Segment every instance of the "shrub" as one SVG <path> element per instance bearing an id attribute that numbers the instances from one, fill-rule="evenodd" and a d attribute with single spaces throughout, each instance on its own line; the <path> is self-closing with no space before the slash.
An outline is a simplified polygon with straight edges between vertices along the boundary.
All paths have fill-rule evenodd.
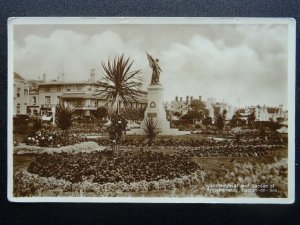
<path id="1" fill-rule="evenodd" d="M 156 126 L 156 122 L 151 116 L 150 118 L 146 118 L 143 124 L 142 123 L 142 128 L 147 137 L 148 141 L 148 146 L 151 146 L 153 142 L 153 141 L 157 135 L 158 135 L 160 131 L 159 130 Z"/>
<path id="2" fill-rule="evenodd" d="M 74 107 L 70 104 L 67 103 L 63 104 L 59 104 L 56 108 L 56 115 L 55 117 L 57 126 L 63 130 L 65 130 L 71 127 L 73 120 Z"/>
<path id="3" fill-rule="evenodd" d="M 114 143 L 119 144 L 123 133 L 124 132 L 126 131 L 127 122 L 125 118 L 123 116 L 114 114 L 111 117 L 111 123 L 107 130 L 111 141 L 114 141 Z"/>
<path id="4" fill-rule="evenodd" d="M 106 107 L 98 107 L 96 111 L 95 110 L 93 114 L 96 118 L 101 119 L 102 119 L 108 116 L 108 111 Z"/>

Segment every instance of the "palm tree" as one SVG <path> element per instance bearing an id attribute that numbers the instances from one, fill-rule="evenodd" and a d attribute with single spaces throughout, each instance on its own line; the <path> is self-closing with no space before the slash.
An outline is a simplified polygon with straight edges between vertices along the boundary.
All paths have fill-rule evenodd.
<path id="1" fill-rule="evenodd" d="M 99 83 L 100 87 L 104 88 L 98 93 L 108 101 L 113 101 L 113 108 L 117 111 L 115 111 L 118 115 L 120 111 L 120 101 L 126 106 L 131 102 L 136 102 L 137 99 L 144 93 L 141 89 L 142 85 L 142 78 L 137 76 L 142 70 L 136 70 L 130 71 L 134 61 L 130 61 L 130 57 L 124 58 L 123 54 L 120 56 L 115 57 L 112 61 L 108 60 L 107 63 L 102 61 L 102 66 L 104 70 L 104 75 L 103 79 Z"/>
<path id="2" fill-rule="evenodd" d="M 102 66 L 104 70 L 104 76 L 98 85 L 103 88 L 99 93 L 100 96 L 104 98 L 108 101 L 113 101 L 113 111 L 117 114 L 117 118 L 120 117 L 120 104 L 122 102 L 124 106 L 128 106 L 131 102 L 136 102 L 139 97 L 144 93 L 141 89 L 142 85 L 142 78 L 137 76 L 141 73 L 141 70 L 131 70 L 134 61 L 130 61 L 130 57 L 125 58 L 123 54 L 120 56 L 116 56 L 112 61 L 108 59 L 107 63 L 102 61 Z M 115 140 L 120 139 L 119 132 L 115 132 L 117 133 L 111 134 L 111 139 Z M 122 120 L 121 119 L 115 119 L 116 123 L 120 123 Z M 118 144 L 119 143 L 115 142 L 117 146 L 115 148 L 118 155 Z M 111 126 L 115 127 L 115 124 L 111 124 Z"/>
<path id="3" fill-rule="evenodd" d="M 73 120 L 74 108 L 71 104 L 67 103 L 62 103 L 56 106 L 56 118 L 55 118 L 57 126 L 63 130 L 66 130 L 70 128 L 72 124 Z"/>

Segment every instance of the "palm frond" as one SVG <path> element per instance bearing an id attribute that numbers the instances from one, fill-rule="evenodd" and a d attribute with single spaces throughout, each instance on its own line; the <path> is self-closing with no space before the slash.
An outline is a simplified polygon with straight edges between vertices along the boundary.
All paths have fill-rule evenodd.
<path id="1" fill-rule="evenodd" d="M 121 56 L 117 56 L 112 60 L 109 59 L 106 63 L 102 61 L 101 63 L 104 71 L 104 76 L 99 84 L 103 89 L 98 94 L 107 99 L 115 101 L 118 105 L 117 97 L 119 97 L 122 102 L 127 105 L 131 102 L 137 101 L 140 96 L 145 93 L 141 90 L 143 78 L 136 76 L 141 73 L 141 70 L 130 71 L 134 61 L 130 61 L 130 57 L 125 58 L 123 54 Z"/>
<path id="2" fill-rule="evenodd" d="M 155 138 L 160 132 L 160 131 L 157 127 L 156 121 L 151 117 L 145 119 L 142 125 L 142 128 L 147 137 L 148 141 L 148 145 L 151 146 L 153 141 Z"/>

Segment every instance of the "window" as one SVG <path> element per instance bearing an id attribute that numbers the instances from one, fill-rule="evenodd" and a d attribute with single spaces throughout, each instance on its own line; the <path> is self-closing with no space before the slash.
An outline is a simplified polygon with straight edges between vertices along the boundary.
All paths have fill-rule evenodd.
<path id="1" fill-rule="evenodd" d="M 80 106 L 78 107 L 82 106 L 82 104 L 81 99 L 77 99 L 77 103 L 76 101 L 77 106 Z"/>
<path id="2" fill-rule="evenodd" d="M 17 88 L 17 97 L 20 97 L 21 88 Z"/>
<path id="3" fill-rule="evenodd" d="M 36 96 L 32 97 L 32 101 L 33 105 L 36 105 L 36 97 L 34 97 Z"/>
<path id="4" fill-rule="evenodd" d="M 21 108 L 19 103 L 18 105 L 17 103 L 17 114 L 20 114 L 20 108 Z"/>
<path id="5" fill-rule="evenodd" d="M 27 96 L 28 94 L 28 90 L 26 89 L 24 89 L 24 96 Z"/>
<path id="6" fill-rule="evenodd" d="M 45 96 L 45 104 L 51 104 L 51 96 Z"/>

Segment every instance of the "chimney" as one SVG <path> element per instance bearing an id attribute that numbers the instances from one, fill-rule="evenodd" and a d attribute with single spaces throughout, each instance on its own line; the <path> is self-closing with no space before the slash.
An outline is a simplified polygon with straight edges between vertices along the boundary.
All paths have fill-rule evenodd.
<path id="1" fill-rule="evenodd" d="M 46 80 L 46 75 L 47 74 L 43 73 L 43 81 L 45 84 Z"/>
<path id="2" fill-rule="evenodd" d="M 176 102 L 178 102 L 178 96 L 176 96 L 175 99 Z"/>
<path id="3" fill-rule="evenodd" d="M 279 106 L 279 112 L 277 113 L 282 114 L 282 110 L 283 106 L 282 104 L 280 105 Z"/>
<path id="4" fill-rule="evenodd" d="M 61 81 L 64 81 L 64 73 L 62 73 L 61 76 Z"/>
<path id="5" fill-rule="evenodd" d="M 199 100 L 202 101 L 201 96 L 199 96 Z"/>
<path id="6" fill-rule="evenodd" d="M 182 97 L 180 97 L 180 102 L 182 102 Z"/>
<path id="7" fill-rule="evenodd" d="M 191 96 L 190 99 L 191 103 L 193 100 L 193 96 Z"/>
<path id="8" fill-rule="evenodd" d="M 95 69 L 91 69 L 90 77 L 90 81 L 93 82 L 95 82 Z"/>
<path id="9" fill-rule="evenodd" d="M 186 96 L 186 103 L 189 103 L 189 96 Z"/>

